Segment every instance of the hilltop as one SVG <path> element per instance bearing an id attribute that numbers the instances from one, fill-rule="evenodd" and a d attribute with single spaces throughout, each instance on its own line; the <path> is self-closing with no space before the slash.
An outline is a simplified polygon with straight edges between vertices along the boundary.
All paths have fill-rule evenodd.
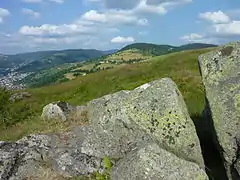
<path id="1" fill-rule="evenodd" d="M 140 50 L 143 54 L 154 55 L 161 55 L 173 52 L 177 52 L 186 50 L 199 49 L 207 48 L 212 47 L 216 47 L 218 46 L 213 44 L 197 43 L 193 43 L 179 46 L 165 45 L 160 45 L 149 43 L 136 43 L 129 45 L 121 49 L 120 51 L 123 51 L 131 49 L 136 49 Z"/>
<path id="2" fill-rule="evenodd" d="M 132 64 L 140 62 L 150 61 L 154 57 L 171 53 L 176 52 L 193 49 L 200 49 L 210 47 L 216 47 L 216 45 L 206 44 L 200 44 L 200 43 L 184 45 L 178 47 L 169 45 L 160 45 L 145 43 L 136 43 L 134 44 L 128 45 L 120 50 L 114 53 L 112 53 L 117 50 L 109 51 L 113 54 L 111 54 L 102 56 L 102 57 L 82 63 L 69 64 L 64 66 L 58 66 L 50 69 L 46 69 L 39 72 L 34 73 L 20 81 L 26 84 L 30 87 L 39 87 L 45 85 L 62 82 L 74 79 L 79 76 L 83 76 L 90 73 L 94 73 L 100 71 L 108 69 L 112 69 L 129 64 Z"/>

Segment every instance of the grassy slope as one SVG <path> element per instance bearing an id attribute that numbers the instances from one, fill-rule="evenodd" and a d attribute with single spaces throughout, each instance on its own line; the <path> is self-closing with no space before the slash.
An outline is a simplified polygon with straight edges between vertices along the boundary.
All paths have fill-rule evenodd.
<path id="1" fill-rule="evenodd" d="M 127 61 L 135 59 L 148 59 L 152 57 L 151 55 L 146 55 L 141 51 L 137 49 L 130 49 L 126 50 L 120 51 L 111 55 L 109 55 L 103 60 L 106 61 L 113 61 L 113 60 L 117 61 L 121 60 L 123 61 Z"/>
<path id="2" fill-rule="evenodd" d="M 211 49 L 203 49 L 201 50 L 197 50 L 175 53 L 157 57 L 155 57 L 150 61 L 133 64 L 129 65 L 121 66 L 119 68 L 107 70 L 96 73 L 90 74 L 62 84 L 48 86 L 40 88 L 27 90 L 34 95 L 29 99 L 20 103 L 26 103 L 31 106 L 32 111 L 38 114 L 40 114 L 44 105 L 57 100 L 64 100 L 72 103 L 76 105 L 84 104 L 91 100 L 102 96 L 111 93 L 124 89 L 132 89 L 144 83 L 165 77 L 170 77 L 176 82 L 185 99 L 191 115 L 200 114 L 204 107 L 204 96 L 203 87 L 197 61 L 199 55 L 210 50 Z M 0 129 L 0 139 L 6 139 L 10 140 L 19 138 L 21 136 L 31 133 L 49 131 L 59 129 L 65 128 L 65 124 L 60 124 L 58 127 L 54 122 L 49 124 L 40 120 L 39 118 L 33 117 L 32 119 L 9 128 L 5 129 Z M 16 107 L 21 105 L 15 104 Z"/>

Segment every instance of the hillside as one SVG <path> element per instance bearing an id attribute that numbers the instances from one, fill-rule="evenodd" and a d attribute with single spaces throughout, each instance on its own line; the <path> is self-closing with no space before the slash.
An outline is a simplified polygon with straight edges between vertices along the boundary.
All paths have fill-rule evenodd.
<path id="1" fill-rule="evenodd" d="M 114 51 L 102 51 L 91 49 L 73 49 L 73 50 L 51 51 L 41 51 L 37 52 L 25 53 L 13 55 L 8 55 L 0 56 L 0 67 L 3 68 L 13 68 L 17 71 L 22 72 L 32 72 L 40 70 L 49 68 L 66 63 L 70 63 L 86 61 L 87 60 L 97 58 L 110 53 L 110 54 Z"/>
<path id="2" fill-rule="evenodd" d="M 183 94 L 187 104 L 189 111 L 191 115 L 200 114 L 204 107 L 204 96 L 203 87 L 201 81 L 201 77 L 199 72 L 197 59 L 199 55 L 212 49 L 204 49 L 200 50 L 193 50 L 184 52 L 174 53 L 167 55 L 155 57 L 148 61 L 145 61 L 133 64 L 127 64 L 116 67 L 116 68 L 89 74 L 85 76 L 78 77 L 74 80 L 64 83 L 37 88 L 25 90 L 33 96 L 18 102 L 11 105 L 11 109 L 12 115 L 16 118 L 10 118 L 9 124 L 17 124 L 17 125 L 8 127 L 7 129 L 1 129 L 0 134 L 0 139 L 15 139 L 20 137 L 20 136 L 34 132 L 50 131 L 54 131 L 60 128 L 58 125 L 45 123 L 38 118 L 44 105 L 48 104 L 48 103 L 60 100 L 67 101 L 75 105 L 83 104 L 91 100 L 102 96 L 111 93 L 124 89 L 132 89 L 144 83 L 164 77 L 170 77 L 175 81 Z"/>
<path id="3" fill-rule="evenodd" d="M 211 44 L 197 43 L 191 43 L 193 44 L 188 44 L 177 47 L 177 51 L 189 50 L 196 49 L 200 49 L 213 47 L 217 47 L 217 45 Z"/>
<path id="4" fill-rule="evenodd" d="M 76 64 L 70 68 L 67 65 L 66 68 L 61 68 L 61 71 L 57 68 L 53 69 L 45 70 L 32 74 L 24 79 L 24 80 L 20 82 L 24 82 L 30 87 L 39 87 L 45 85 L 61 82 L 74 79 L 79 76 L 82 76 L 90 73 L 94 73 L 103 70 L 116 68 L 120 66 L 123 66 L 127 64 L 132 64 L 147 61 L 152 59 L 150 58 L 157 56 L 190 49 L 200 49 L 208 47 L 215 47 L 215 45 L 207 44 L 201 44 L 199 43 L 183 45 L 178 47 L 167 45 L 160 45 L 144 43 L 136 43 L 127 46 L 120 50 L 114 53 L 113 52 L 117 50 L 107 51 L 108 53 L 112 52 L 112 54 L 107 55 L 97 58 L 93 61 L 89 61 L 85 63 L 81 64 Z"/>
<path id="5" fill-rule="evenodd" d="M 169 45 L 159 45 L 148 43 L 136 43 L 129 45 L 121 49 L 120 52 L 123 51 L 131 49 L 137 49 L 143 53 L 141 54 L 155 56 L 166 54 L 172 52 L 173 52 L 176 47 Z"/>
<path id="6" fill-rule="evenodd" d="M 161 55 L 173 52 L 178 52 L 186 50 L 199 49 L 207 48 L 212 47 L 217 47 L 217 45 L 201 43 L 195 43 L 178 46 L 164 45 L 160 45 L 148 43 L 136 43 L 129 45 L 121 49 L 120 51 L 123 51 L 131 49 L 136 49 L 140 50 L 143 54 L 153 55 L 154 56 Z"/>

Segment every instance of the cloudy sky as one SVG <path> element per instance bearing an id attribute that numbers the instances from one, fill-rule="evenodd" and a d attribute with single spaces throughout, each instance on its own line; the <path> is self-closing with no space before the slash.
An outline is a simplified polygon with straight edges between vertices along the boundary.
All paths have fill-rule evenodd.
<path id="1" fill-rule="evenodd" d="M 12 53 L 56 49 L 81 48 L 92 48 L 105 50 L 119 48 L 127 44 L 135 42 L 148 42 L 160 44 L 166 44 L 177 45 L 195 42 L 215 43 L 220 44 L 230 41 L 240 39 L 240 0 L 0 0 L 0 53 Z"/>

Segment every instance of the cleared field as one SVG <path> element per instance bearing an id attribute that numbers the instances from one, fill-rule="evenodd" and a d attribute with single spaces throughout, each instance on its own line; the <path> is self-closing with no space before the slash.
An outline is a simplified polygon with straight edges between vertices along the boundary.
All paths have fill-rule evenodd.
<path id="1" fill-rule="evenodd" d="M 65 77 L 70 80 L 72 80 L 76 78 L 73 74 L 74 73 L 69 73 L 65 74 Z"/>
<path id="2" fill-rule="evenodd" d="M 104 60 L 105 61 L 126 61 L 138 59 L 148 59 L 152 57 L 153 56 L 147 56 L 142 54 L 141 51 L 140 51 L 136 49 L 128 49 L 130 50 L 121 51 L 116 53 L 112 55 L 107 56 Z"/>

